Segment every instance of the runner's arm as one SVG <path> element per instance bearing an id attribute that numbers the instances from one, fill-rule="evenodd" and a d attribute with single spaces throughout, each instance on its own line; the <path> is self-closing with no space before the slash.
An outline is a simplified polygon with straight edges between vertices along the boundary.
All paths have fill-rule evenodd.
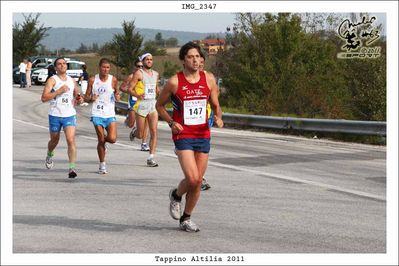
<path id="1" fill-rule="evenodd" d="M 118 87 L 118 81 L 116 77 L 114 75 L 113 78 L 112 85 L 114 89 L 114 92 L 115 100 L 118 101 L 120 100 L 120 95 Z"/>
<path id="2" fill-rule="evenodd" d="M 74 87 L 74 91 L 73 95 L 77 102 L 79 104 L 83 103 L 84 99 L 83 101 L 83 97 L 80 96 L 80 89 L 77 82 L 74 80 L 73 79 Z"/>
<path id="3" fill-rule="evenodd" d="M 174 122 L 172 118 L 168 113 L 165 106 L 169 101 L 171 96 L 177 91 L 178 85 L 178 83 L 177 74 L 169 79 L 164 87 L 160 93 L 156 103 L 156 108 L 160 117 L 169 124 L 171 125 L 172 132 L 175 133 L 181 132 L 183 129 L 182 125 L 176 122 Z"/>
<path id="4" fill-rule="evenodd" d="M 90 102 L 94 101 L 97 97 L 92 97 L 95 95 L 92 95 L 92 89 L 94 81 L 94 77 L 91 77 L 88 82 L 88 84 L 86 92 L 84 96 L 84 101 L 89 103 Z"/>
<path id="5" fill-rule="evenodd" d="M 159 83 L 159 75 L 158 75 L 156 83 L 156 95 L 159 95 L 160 94 Z"/>
<path id="6" fill-rule="evenodd" d="M 131 80 L 132 80 L 133 74 L 130 74 L 122 83 L 119 88 L 119 90 L 125 93 L 128 93 L 128 87 Z"/>
<path id="7" fill-rule="evenodd" d="M 136 86 L 138 82 L 142 79 L 142 75 L 141 71 L 136 71 L 133 75 L 133 77 L 129 84 L 128 91 L 128 93 L 132 96 L 137 97 L 139 99 L 143 99 L 144 95 L 138 95 L 135 89 Z"/>

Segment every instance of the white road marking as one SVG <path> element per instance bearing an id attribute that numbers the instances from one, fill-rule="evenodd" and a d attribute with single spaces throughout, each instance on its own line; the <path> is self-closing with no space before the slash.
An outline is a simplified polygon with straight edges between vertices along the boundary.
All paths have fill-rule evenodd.
<path id="1" fill-rule="evenodd" d="M 21 123 L 30 125 L 41 128 L 48 130 L 48 127 L 43 126 L 29 122 L 17 119 L 13 119 L 13 120 Z"/>
<path id="2" fill-rule="evenodd" d="M 291 181 L 301 183 L 326 189 L 329 189 L 354 195 L 373 199 L 382 201 L 386 201 L 386 197 L 370 193 L 345 188 L 338 186 L 323 183 L 304 179 L 293 177 L 272 173 L 266 173 L 259 171 L 247 168 L 226 164 L 209 161 L 207 165 L 212 165 L 218 167 L 241 171 L 263 176 L 287 181 Z M 48 127 L 46 127 L 33 123 L 17 119 L 13 119 L 14 121 L 44 129 L 48 130 Z M 160 150 L 157 153 L 161 155 L 169 157 L 176 158 L 176 155 L 173 153 Z M 136 147 L 118 142 L 113 144 L 118 146 L 123 147 L 130 149 L 136 149 Z M 90 137 L 88 136 L 80 135 L 76 137 L 97 141 L 97 137 Z"/>

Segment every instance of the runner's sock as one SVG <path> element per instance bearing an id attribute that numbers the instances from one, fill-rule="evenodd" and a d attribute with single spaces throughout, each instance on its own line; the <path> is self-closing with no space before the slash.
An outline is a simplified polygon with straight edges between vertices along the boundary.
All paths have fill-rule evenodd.
<path id="1" fill-rule="evenodd" d="M 177 189 L 175 189 L 172 193 L 173 198 L 178 201 L 181 201 L 182 197 L 177 195 Z"/>
<path id="2" fill-rule="evenodd" d="M 54 156 L 54 151 L 49 151 L 48 149 L 47 156 L 52 157 Z"/>
<path id="3" fill-rule="evenodd" d="M 69 169 L 74 169 L 75 167 L 75 163 L 74 162 L 70 162 L 69 165 Z"/>
<path id="4" fill-rule="evenodd" d="M 188 215 L 188 214 L 184 212 L 180 219 L 180 223 L 181 223 L 186 220 L 190 219 L 191 215 Z"/>

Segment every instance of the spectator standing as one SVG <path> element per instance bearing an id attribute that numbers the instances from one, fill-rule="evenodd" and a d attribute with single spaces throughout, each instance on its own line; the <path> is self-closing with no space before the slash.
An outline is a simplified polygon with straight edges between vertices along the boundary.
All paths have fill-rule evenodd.
<path id="1" fill-rule="evenodd" d="M 82 65 L 83 74 L 79 77 L 79 83 L 81 90 L 81 92 L 84 96 L 85 94 L 87 89 L 89 77 L 89 73 L 87 71 L 87 67 L 86 65 Z M 87 106 L 89 104 L 85 102 L 83 102 L 83 103 L 79 105 L 83 106 Z"/>
<path id="2" fill-rule="evenodd" d="M 82 94 L 85 94 L 87 89 L 88 79 L 89 81 L 89 75 L 87 71 L 87 67 L 86 65 L 82 65 L 83 74 L 79 77 L 79 83 L 81 87 Z"/>
<path id="3" fill-rule="evenodd" d="M 30 88 L 32 84 L 31 83 L 31 77 L 32 63 L 30 59 L 28 57 L 27 61 L 26 74 L 26 79 L 28 88 Z"/>
<path id="4" fill-rule="evenodd" d="M 27 65 L 27 61 L 26 59 L 22 59 L 24 60 L 20 63 L 19 67 L 20 75 L 20 88 L 25 88 L 26 86 L 26 73 Z"/>

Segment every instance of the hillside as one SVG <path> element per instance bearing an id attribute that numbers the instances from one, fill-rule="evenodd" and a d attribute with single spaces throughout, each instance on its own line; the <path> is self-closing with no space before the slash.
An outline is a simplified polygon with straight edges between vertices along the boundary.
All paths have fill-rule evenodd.
<path id="1" fill-rule="evenodd" d="M 85 44 L 86 46 L 90 46 L 94 43 L 96 43 L 100 46 L 112 39 L 114 34 L 118 33 L 122 33 L 122 28 L 102 28 L 98 29 L 80 28 L 75 28 L 67 27 L 65 28 L 51 28 L 48 32 L 48 36 L 44 38 L 41 42 L 47 49 L 54 50 L 64 48 L 72 50 L 79 48 L 81 43 Z M 144 41 L 154 39 L 157 33 L 161 31 L 163 39 L 167 39 L 171 37 L 177 38 L 179 45 L 181 45 L 189 41 L 197 39 L 202 39 L 211 34 L 217 34 L 222 37 L 224 33 L 206 33 L 190 32 L 167 30 L 148 29 L 142 28 L 137 29 L 144 38 Z"/>

